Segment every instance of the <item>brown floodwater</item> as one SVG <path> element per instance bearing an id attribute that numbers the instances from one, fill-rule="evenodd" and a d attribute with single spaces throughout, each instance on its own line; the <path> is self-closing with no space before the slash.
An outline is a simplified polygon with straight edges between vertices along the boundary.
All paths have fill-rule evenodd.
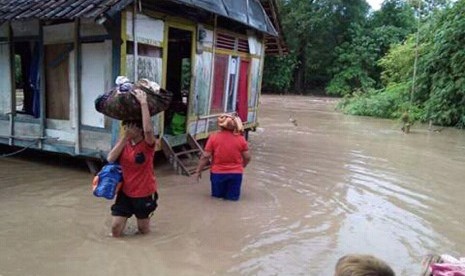
<path id="1" fill-rule="evenodd" d="M 249 136 L 253 160 L 246 170 L 240 202 L 230 202 L 211 198 L 207 172 L 199 184 L 187 177 L 175 175 L 166 161 L 154 165 L 159 183 L 159 207 L 151 223 L 153 232 L 147 236 L 135 235 L 135 221 L 131 219 L 126 230 L 127 236 L 121 239 L 109 238 L 111 202 L 91 195 L 91 175 L 82 164 L 82 160 L 32 153 L 0 159 L 0 275 L 324 275 L 331 275 L 337 258 L 348 253 L 364 253 L 373 254 L 387 261 L 399 275 L 419 275 L 421 258 L 428 253 L 446 253 L 457 256 L 465 255 L 464 213 L 465 207 L 465 131 L 445 127 L 440 131 L 428 131 L 426 126 L 416 124 L 409 135 L 403 134 L 397 121 L 343 115 L 333 110 L 337 102 L 333 99 L 305 97 L 262 96 L 260 111 L 260 127 Z"/>

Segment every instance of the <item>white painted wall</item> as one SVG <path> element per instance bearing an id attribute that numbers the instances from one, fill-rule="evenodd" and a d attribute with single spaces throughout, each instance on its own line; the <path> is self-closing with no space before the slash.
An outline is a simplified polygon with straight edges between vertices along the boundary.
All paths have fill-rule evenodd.
<path id="1" fill-rule="evenodd" d="M 6 44 L 0 43 L 0 101 L 0 114 L 6 114 L 11 112 L 11 78 L 10 69 L 9 54 L 10 56 L 9 44 L 5 43 Z"/>
<path id="2" fill-rule="evenodd" d="M 155 19 L 142 14 L 137 14 L 136 19 L 136 40 L 139 42 L 148 44 L 153 45 L 160 46 L 163 41 L 164 26 L 164 22 L 160 20 Z M 133 41 L 133 26 L 132 12 L 126 12 L 126 32 L 128 39 Z"/>
<path id="3" fill-rule="evenodd" d="M 212 48 L 213 46 L 213 35 L 214 35 L 212 30 L 205 29 L 206 33 L 206 36 L 203 42 L 205 47 Z"/>
<path id="4" fill-rule="evenodd" d="M 248 36 L 249 48 L 250 54 L 255 55 L 261 55 L 262 53 L 262 43 L 258 40 L 256 36 L 252 34 L 249 34 Z"/>
<path id="5" fill-rule="evenodd" d="M 260 73 L 261 75 L 260 69 L 261 71 L 260 64 L 260 59 L 254 58 L 252 58 L 251 67 L 251 80 L 250 87 L 249 104 L 249 108 L 254 108 L 257 106 L 257 102 L 258 96 L 260 92 Z"/>
<path id="6" fill-rule="evenodd" d="M 111 41 L 107 41 L 102 43 L 88 43 L 82 44 L 82 66 L 81 89 L 81 123 L 84 125 L 104 128 L 104 115 L 95 110 L 94 101 L 99 95 L 109 90 L 113 85 L 111 68 L 112 70 L 112 50 Z"/>

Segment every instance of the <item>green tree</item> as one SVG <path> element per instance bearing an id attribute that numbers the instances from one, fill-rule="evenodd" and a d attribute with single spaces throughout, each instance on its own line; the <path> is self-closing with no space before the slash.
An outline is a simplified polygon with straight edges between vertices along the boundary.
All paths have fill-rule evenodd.
<path id="1" fill-rule="evenodd" d="M 294 70 L 293 81 L 295 92 L 300 93 L 313 86 L 324 86 L 332 76 L 332 67 L 336 57 L 334 50 L 339 45 L 343 43 L 350 37 L 349 32 L 349 27 L 351 22 L 356 22 L 363 23 L 366 19 L 369 7 L 365 0 L 286 0 L 281 0 L 280 2 L 283 30 L 289 47 L 296 59 L 296 65 Z"/>
<path id="2" fill-rule="evenodd" d="M 365 92 L 371 89 L 381 87 L 380 79 L 381 69 L 377 64 L 378 60 L 387 53 L 391 45 L 399 43 L 404 40 L 407 35 L 413 31 L 415 22 L 412 8 L 406 2 L 397 0 L 387 0 L 383 4 L 380 10 L 372 14 L 364 25 L 351 24 L 350 39 L 336 49 L 337 58 L 332 70 L 333 70 L 334 76 L 327 87 L 328 94 L 339 96 L 349 95 L 356 91 Z"/>
<path id="3" fill-rule="evenodd" d="M 425 102 L 425 120 L 432 120 L 435 124 L 444 125 L 449 125 L 461 127 L 465 127 L 465 53 L 463 46 L 465 43 L 465 18 L 462 13 L 465 9 L 465 1 L 459 1 L 452 8 L 448 8 L 443 11 L 426 37 L 425 44 L 430 46 L 427 53 L 422 57 L 423 60 L 421 64 L 423 68 L 420 72 L 418 80 L 419 95 L 430 95 Z"/>
<path id="4" fill-rule="evenodd" d="M 272 56 L 267 56 L 265 59 L 265 68 L 263 78 L 263 85 L 262 90 L 268 92 L 281 92 L 288 93 L 290 88 L 294 69 L 296 65 L 295 56 L 291 54 L 289 55 L 280 57 Z"/>
<path id="5" fill-rule="evenodd" d="M 352 114 L 374 116 L 390 118 L 399 118 L 403 112 L 409 111 L 411 117 L 425 121 L 431 120 L 434 124 L 449 126 L 465 127 L 465 52 L 462 47 L 465 42 L 465 19 L 462 15 L 465 8 L 465 1 L 461 1 L 443 9 L 438 8 L 422 20 L 418 33 L 410 36 L 404 43 L 392 47 L 389 51 L 377 64 L 383 69 L 381 79 L 385 87 L 377 90 L 370 90 L 365 94 L 356 93 L 342 101 L 339 107 L 348 113 Z M 417 73 L 417 78 L 412 77 L 415 68 Z M 414 62 L 417 55 L 418 63 Z"/>

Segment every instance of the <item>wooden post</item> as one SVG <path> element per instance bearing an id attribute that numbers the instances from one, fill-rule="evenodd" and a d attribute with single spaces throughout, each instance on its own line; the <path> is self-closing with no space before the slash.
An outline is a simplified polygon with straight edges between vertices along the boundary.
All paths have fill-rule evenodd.
<path id="1" fill-rule="evenodd" d="M 11 87 L 10 92 L 11 90 L 10 99 L 10 106 L 9 123 L 10 133 L 9 144 L 10 146 L 14 145 L 14 128 L 15 124 L 14 120 L 16 116 L 16 93 L 15 66 L 15 51 L 13 33 L 11 23 L 9 23 L 8 30 L 8 41 L 9 45 L 10 67 L 10 78 L 11 82 L 10 87 Z"/>
<path id="2" fill-rule="evenodd" d="M 137 61 L 138 53 L 138 48 L 136 36 L 136 22 L 137 8 L 136 3 L 133 3 L 133 7 L 132 28 L 133 44 L 133 48 L 134 54 L 133 52 L 134 57 L 133 66 L 134 66 L 133 71 L 134 69 L 134 80 L 133 78 L 134 83 L 137 81 L 138 77 L 137 67 L 138 63 Z"/>
<path id="3" fill-rule="evenodd" d="M 42 21 L 39 21 L 39 60 L 40 72 L 39 74 L 40 82 L 40 133 L 41 137 L 45 137 L 46 111 L 46 97 L 45 95 L 46 91 L 45 68 L 45 61 L 44 54 L 45 56 L 43 25 Z M 43 141 L 42 138 L 39 142 L 39 149 L 43 149 Z"/>
<path id="4" fill-rule="evenodd" d="M 215 13 L 214 18 L 214 28 L 213 33 L 212 50 L 211 69 L 210 76 L 211 74 L 210 81 L 210 93 L 209 97 L 207 114 L 210 115 L 211 105 L 213 97 L 214 91 L 214 75 L 216 55 L 216 50 L 217 28 L 217 16 Z M 209 129 L 208 119 L 207 118 L 205 128 L 205 132 L 203 133 L 208 133 Z M 196 133 L 195 133 L 196 136 L 198 134 Z M 197 132 L 197 128 L 196 131 Z"/>
<path id="5" fill-rule="evenodd" d="M 74 57 L 75 59 L 74 63 L 75 67 L 75 82 L 74 105 L 75 103 L 74 110 L 74 115 L 73 113 L 75 124 L 75 154 L 79 156 L 81 149 L 80 129 L 81 121 L 81 111 L 80 109 L 81 105 L 80 101 L 81 97 L 81 55 L 80 32 L 80 20 L 76 18 L 74 26 L 74 47 L 75 53 Z"/>

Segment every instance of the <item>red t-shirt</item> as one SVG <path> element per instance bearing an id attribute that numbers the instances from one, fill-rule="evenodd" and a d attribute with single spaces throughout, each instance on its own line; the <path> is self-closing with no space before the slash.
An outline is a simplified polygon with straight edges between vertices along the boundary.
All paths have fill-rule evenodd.
<path id="1" fill-rule="evenodd" d="M 151 146 L 146 143 L 144 139 L 135 145 L 132 145 L 130 141 L 127 142 L 119 158 L 119 162 L 122 169 L 123 181 L 122 190 L 127 196 L 134 197 L 145 197 L 157 192 L 157 184 L 153 169 L 153 165 L 155 148 L 155 144 Z"/>
<path id="2" fill-rule="evenodd" d="M 212 153 L 212 163 L 211 172 L 216 173 L 243 173 L 243 161 L 242 152 L 248 151 L 248 143 L 242 135 L 236 135 L 230 131 L 220 131 L 220 132 L 212 134 L 209 138 L 205 147 L 205 151 Z"/>

